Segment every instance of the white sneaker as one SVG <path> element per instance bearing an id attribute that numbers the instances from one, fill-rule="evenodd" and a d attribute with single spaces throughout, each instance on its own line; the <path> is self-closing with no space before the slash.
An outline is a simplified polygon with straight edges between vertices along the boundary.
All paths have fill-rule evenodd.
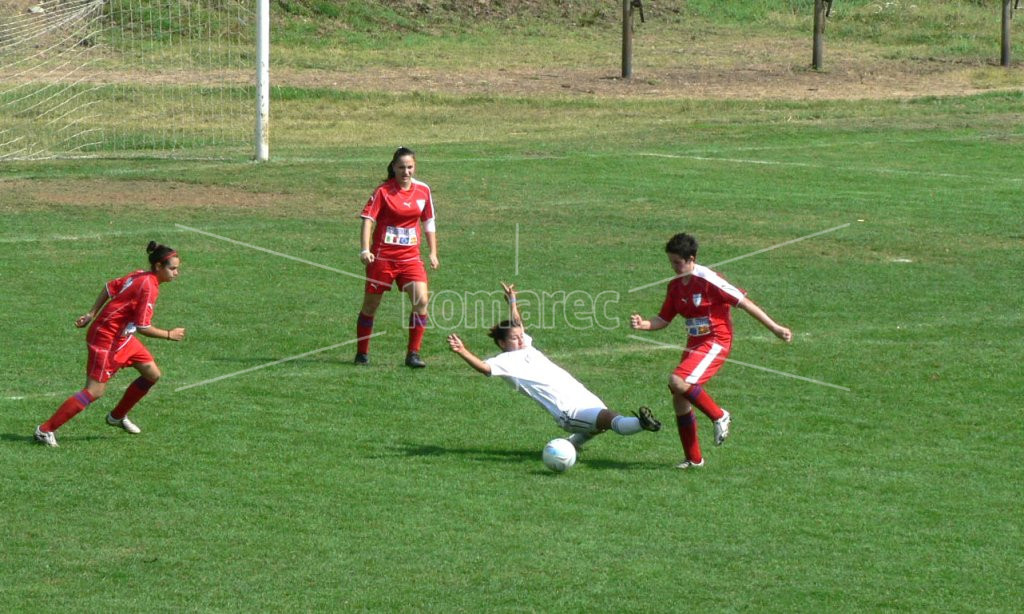
<path id="1" fill-rule="evenodd" d="M 36 441 L 44 444 L 50 447 L 59 447 L 54 432 L 50 432 L 42 431 L 38 425 L 35 430 L 34 437 Z"/>
<path id="2" fill-rule="evenodd" d="M 126 417 L 120 420 L 118 420 L 109 413 L 106 418 L 107 425 L 119 427 L 132 434 L 137 434 L 141 433 L 141 429 Z"/>
<path id="3" fill-rule="evenodd" d="M 716 446 L 720 446 L 728 436 L 731 418 L 731 414 L 727 411 L 723 410 L 724 414 L 721 418 L 713 422 L 714 427 L 715 443 Z"/>
<path id="4" fill-rule="evenodd" d="M 705 462 L 703 458 L 698 464 L 690 460 L 686 460 L 676 466 L 677 469 L 681 469 L 700 468 L 704 467 Z"/>

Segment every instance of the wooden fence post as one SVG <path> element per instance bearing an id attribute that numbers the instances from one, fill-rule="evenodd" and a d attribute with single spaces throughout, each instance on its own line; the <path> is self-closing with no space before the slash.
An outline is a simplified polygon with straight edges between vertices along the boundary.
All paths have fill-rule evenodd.
<path id="1" fill-rule="evenodd" d="M 827 13 L 831 4 L 830 0 L 815 0 L 814 5 L 814 23 L 813 46 L 812 67 L 816 70 L 821 70 L 823 63 L 824 32 Z"/>
<path id="2" fill-rule="evenodd" d="M 1001 66 L 1008 67 L 1011 63 L 1011 32 L 1010 25 L 1013 14 L 1014 6 L 1014 0 L 1003 0 L 1002 21 Z"/>

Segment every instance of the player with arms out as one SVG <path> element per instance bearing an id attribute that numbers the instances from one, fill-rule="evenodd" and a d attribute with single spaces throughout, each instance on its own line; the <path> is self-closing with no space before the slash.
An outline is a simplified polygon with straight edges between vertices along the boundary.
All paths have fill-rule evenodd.
<path id="1" fill-rule="evenodd" d="M 740 289 L 734 286 L 712 270 L 696 263 L 698 243 L 691 235 L 680 233 L 671 238 L 665 248 L 670 264 L 677 275 L 669 283 L 666 296 L 659 314 L 649 320 L 637 313 L 631 314 L 631 327 L 636 330 L 652 331 L 666 328 L 677 314 L 684 318 L 688 336 L 687 344 L 680 363 L 669 377 L 669 382 L 679 435 L 686 459 L 676 466 L 681 469 L 705 466 L 699 443 L 696 418 L 691 406 L 696 407 L 713 421 L 716 445 L 721 445 L 729 433 L 731 415 L 715 403 L 703 386 L 723 365 L 730 351 L 733 333 L 731 307 L 737 307 L 747 312 L 779 338 L 788 343 L 793 338 L 790 329 L 776 323 Z"/>
<path id="2" fill-rule="evenodd" d="M 621 435 L 631 435 L 644 431 L 658 431 L 662 427 L 647 407 L 640 407 L 634 416 L 624 416 L 610 409 L 596 396 L 566 371 L 554 363 L 533 346 L 531 337 L 524 331 L 517 304 L 516 291 L 513 285 L 502 283 L 511 312 L 511 318 L 490 329 L 489 335 L 503 352 L 484 361 L 472 353 L 455 333 L 448 336 L 449 348 L 476 370 L 484 375 L 501 377 L 546 409 L 562 429 L 573 434 L 568 438 L 579 451 L 583 444 L 595 436 L 609 429 Z"/>
<path id="3" fill-rule="evenodd" d="M 176 251 L 169 247 L 151 241 L 147 247 L 150 271 L 140 270 L 107 282 L 91 310 L 77 319 L 75 325 L 81 329 L 92 322 L 86 337 L 88 349 L 87 379 L 85 388 L 68 398 L 47 421 L 35 429 L 35 440 L 52 447 L 58 446 L 54 432 L 90 404 L 103 396 L 107 383 L 117 371 L 126 366 L 133 366 L 140 374 L 128 387 L 119 403 L 106 417 L 106 423 L 136 435 L 142 431 L 125 416 L 161 377 L 161 371 L 147 349 L 135 335 L 180 342 L 185 336 L 185 328 L 161 329 L 151 324 L 160 284 L 175 281 L 179 274 L 180 260 Z"/>
<path id="4" fill-rule="evenodd" d="M 420 355 L 421 344 L 428 321 L 428 278 L 420 256 L 420 224 L 427 242 L 431 269 L 439 268 L 434 210 L 430 188 L 424 183 L 414 178 L 416 167 L 415 152 L 401 146 L 394 153 L 388 168 L 388 177 L 374 192 L 361 212 L 360 259 L 366 267 L 366 283 L 363 301 L 357 322 L 357 351 L 354 361 L 357 365 L 369 365 L 369 341 L 374 325 L 374 317 L 385 292 L 397 281 L 398 287 L 409 295 L 412 305 L 410 317 L 406 365 L 413 368 L 421 368 L 426 366 Z"/>

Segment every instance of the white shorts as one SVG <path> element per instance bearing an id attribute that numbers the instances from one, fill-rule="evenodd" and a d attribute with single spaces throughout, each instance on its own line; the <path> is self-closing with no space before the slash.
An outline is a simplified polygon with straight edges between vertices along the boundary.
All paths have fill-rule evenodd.
<path id="1" fill-rule="evenodd" d="M 576 410 L 568 413 L 564 412 L 561 417 L 556 419 L 560 427 L 564 430 L 571 433 L 591 433 L 598 432 L 597 421 L 599 414 L 606 408 L 593 408 L 589 409 Z"/>

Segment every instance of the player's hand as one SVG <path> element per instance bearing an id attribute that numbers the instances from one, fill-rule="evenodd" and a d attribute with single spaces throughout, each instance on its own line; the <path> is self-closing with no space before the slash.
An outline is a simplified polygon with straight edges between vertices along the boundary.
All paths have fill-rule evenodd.
<path id="1" fill-rule="evenodd" d="M 186 331 L 185 328 L 180 327 L 169 330 L 169 339 L 175 341 L 181 341 L 184 339 Z"/>
<path id="2" fill-rule="evenodd" d="M 85 314 L 76 319 L 75 324 L 76 327 L 80 328 L 84 327 L 90 323 L 93 317 L 92 312 Z"/>
<path id="3" fill-rule="evenodd" d="M 453 352 L 459 353 L 464 350 L 465 347 L 462 341 L 457 334 L 451 333 L 447 338 L 450 348 Z"/>
<path id="4" fill-rule="evenodd" d="M 772 331 L 776 336 L 782 340 L 787 343 L 791 342 L 793 337 L 792 332 L 788 327 L 779 326 Z"/>
<path id="5" fill-rule="evenodd" d="M 435 270 L 439 268 L 440 264 L 439 260 L 436 254 L 429 254 L 429 260 L 431 268 Z"/>
<path id="6" fill-rule="evenodd" d="M 360 259 L 363 264 L 366 265 L 372 264 L 375 260 L 375 257 L 372 252 L 364 252 L 360 254 Z"/>
<path id="7" fill-rule="evenodd" d="M 630 317 L 630 325 L 632 329 L 637 330 L 647 330 L 644 326 L 644 321 L 641 315 L 637 313 L 633 313 Z"/>
<path id="8" fill-rule="evenodd" d="M 507 299 L 515 298 L 516 294 L 516 290 L 514 284 L 508 284 L 504 282 L 501 282 L 502 287 Z"/>

